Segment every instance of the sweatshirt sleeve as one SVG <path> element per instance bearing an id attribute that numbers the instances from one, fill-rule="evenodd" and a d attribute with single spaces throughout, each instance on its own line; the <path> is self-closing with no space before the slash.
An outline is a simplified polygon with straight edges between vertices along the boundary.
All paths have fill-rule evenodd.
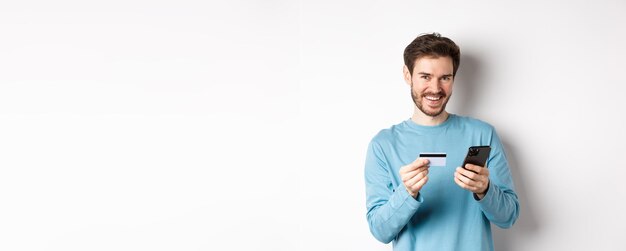
<path id="1" fill-rule="evenodd" d="M 495 130 L 492 132 L 491 143 L 492 151 L 487 166 L 490 172 L 490 183 L 486 194 L 483 199 L 478 201 L 483 213 L 488 220 L 501 228 L 510 228 L 515 222 L 519 215 L 519 204 L 517 195 L 514 189 L 513 181 L 505 154 L 503 146 Z"/>
<path id="2" fill-rule="evenodd" d="M 384 243 L 389 243 L 394 239 L 409 221 L 424 200 L 419 194 L 416 200 L 410 195 L 402 183 L 395 187 L 392 183 L 392 172 L 385 159 L 381 147 L 373 141 L 369 145 L 366 158 L 365 169 L 366 202 L 367 210 L 367 218 L 370 230 L 375 238 Z"/>

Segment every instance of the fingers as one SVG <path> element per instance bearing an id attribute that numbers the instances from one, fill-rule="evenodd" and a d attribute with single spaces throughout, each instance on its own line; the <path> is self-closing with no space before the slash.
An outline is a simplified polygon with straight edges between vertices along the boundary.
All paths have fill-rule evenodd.
<path id="1" fill-rule="evenodd" d="M 427 159 L 417 158 L 415 161 L 407 165 L 402 167 L 400 170 L 400 174 L 401 174 L 416 170 L 420 168 L 427 167 L 429 163 L 429 160 Z"/>
<path id="2" fill-rule="evenodd" d="M 418 174 L 426 170 L 428 170 L 429 167 L 427 166 L 423 166 L 415 170 L 407 172 L 404 173 L 400 172 L 401 177 L 403 182 L 405 182 L 411 179 L 417 175 Z"/>
<path id="3" fill-rule="evenodd" d="M 414 191 L 420 191 L 423 186 L 425 185 L 428 180 L 428 176 L 423 177 L 425 178 L 420 179 L 417 183 L 410 187 Z"/>
<path id="4" fill-rule="evenodd" d="M 455 174 L 454 180 L 457 185 L 464 189 L 474 192 L 474 190 L 477 188 L 468 185 L 461 180 L 460 181 L 459 177 Z"/>
<path id="5" fill-rule="evenodd" d="M 429 162 L 427 159 L 423 159 L 417 158 L 414 162 L 407 165 L 401 168 L 399 172 L 404 185 L 411 196 L 416 197 L 420 190 L 428 180 L 428 167 Z"/>
<path id="6" fill-rule="evenodd" d="M 461 169 L 461 173 L 468 177 L 472 179 L 476 176 L 489 176 L 489 170 L 488 168 L 475 165 L 471 164 L 466 164 L 464 170 L 462 167 Z M 457 168 L 458 172 L 459 168 Z"/>
<path id="7" fill-rule="evenodd" d="M 457 180 L 465 185 L 464 188 L 473 188 L 478 186 L 479 181 L 475 180 L 474 180 L 463 175 L 458 172 L 455 172 L 454 176 L 455 178 L 455 180 Z"/>
<path id="8" fill-rule="evenodd" d="M 464 169 L 460 167 L 456 169 L 455 175 L 459 175 L 462 176 L 461 179 L 463 181 L 467 180 L 476 181 L 483 181 L 488 179 L 489 173 L 488 169 L 484 168 L 477 170 L 477 172 L 469 170 Z"/>
<path id="9" fill-rule="evenodd" d="M 455 173 L 454 178 L 455 183 L 464 189 L 469 190 L 470 187 L 464 183 L 464 182 L 459 179 L 457 173 Z"/>
<path id="10" fill-rule="evenodd" d="M 458 173 L 472 180 L 481 179 L 479 178 L 485 176 L 483 170 L 476 171 L 464 169 L 465 168 L 458 168 L 456 169 L 456 173 Z"/>
<path id="11" fill-rule="evenodd" d="M 465 165 L 465 169 L 478 173 L 482 171 L 482 170 L 487 168 L 479 166 L 478 165 L 470 164 L 469 164 L 469 163 Z"/>
<path id="12" fill-rule="evenodd" d="M 462 176 L 459 176 L 455 175 L 454 179 L 455 183 L 461 187 L 462 188 L 470 191 L 476 194 L 481 198 L 483 198 L 482 197 L 486 191 L 488 186 L 489 186 L 489 180 L 486 181 L 486 183 L 478 182 L 473 185 L 471 185 L 467 183 L 462 180 Z"/>
<path id="13" fill-rule="evenodd" d="M 454 180 L 460 187 L 478 194 L 482 193 L 486 190 L 489 183 L 489 173 L 488 169 L 473 165 L 469 167 L 474 170 L 468 170 L 458 167 L 454 175 Z"/>
<path id="14" fill-rule="evenodd" d="M 416 193 L 420 191 L 420 190 L 427 181 L 428 180 L 428 176 L 427 175 L 428 171 L 425 171 L 420 173 L 408 181 L 404 183 L 406 188 L 416 194 Z"/>
<path id="15" fill-rule="evenodd" d="M 417 174 L 406 181 L 405 180 L 405 185 L 411 187 L 416 184 L 422 179 L 426 177 L 427 177 L 428 171 L 428 169 L 424 169 L 424 170 L 418 173 Z"/>
<path id="16" fill-rule="evenodd" d="M 428 159 L 418 158 L 412 163 L 415 163 L 416 165 L 425 166 L 429 165 L 429 161 L 430 162 Z"/>

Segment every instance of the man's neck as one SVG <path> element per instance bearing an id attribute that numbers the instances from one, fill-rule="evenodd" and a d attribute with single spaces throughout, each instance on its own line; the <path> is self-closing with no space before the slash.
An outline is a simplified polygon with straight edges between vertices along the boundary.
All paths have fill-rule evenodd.
<path id="1" fill-rule="evenodd" d="M 429 116 L 425 114 L 420 110 L 416 107 L 413 115 L 411 119 L 414 122 L 419 125 L 428 126 L 435 126 L 440 124 L 446 121 L 449 115 L 446 111 L 444 111 L 440 114 L 434 117 Z"/>

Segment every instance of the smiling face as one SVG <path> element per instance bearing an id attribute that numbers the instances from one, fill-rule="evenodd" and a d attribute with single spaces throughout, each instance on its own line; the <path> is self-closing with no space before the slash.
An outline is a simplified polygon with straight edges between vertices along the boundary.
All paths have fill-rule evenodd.
<path id="1" fill-rule="evenodd" d="M 454 80 L 452 59 L 449 57 L 437 57 L 427 56 L 416 59 L 412 75 L 406 66 L 404 68 L 404 79 L 411 88 L 411 95 L 415 104 L 419 111 L 425 115 L 433 118 L 446 115 L 445 110 L 446 105 L 452 94 L 452 88 Z"/>

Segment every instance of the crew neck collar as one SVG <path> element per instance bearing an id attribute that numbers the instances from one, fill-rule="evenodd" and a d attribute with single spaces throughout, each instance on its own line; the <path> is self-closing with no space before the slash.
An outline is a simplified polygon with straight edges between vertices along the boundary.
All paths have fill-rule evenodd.
<path id="1" fill-rule="evenodd" d="M 409 128 L 414 129 L 420 131 L 432 131 L 441 130 L 442 128 L 446 128 L 451 122 L 452 120 L 456 119 L 457 115 L 449 113 L 448 118 L 443 122 L 437 125 L 431 126 L 421 125 L 416 123 L 410 118 L 406 120 L 405 119 L 405 123 Z"/>

